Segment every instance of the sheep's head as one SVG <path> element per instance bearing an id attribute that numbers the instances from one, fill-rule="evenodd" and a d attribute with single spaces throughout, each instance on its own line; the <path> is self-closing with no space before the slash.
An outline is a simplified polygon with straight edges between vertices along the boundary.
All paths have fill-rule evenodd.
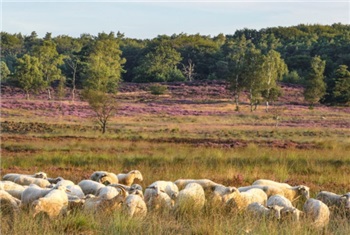
<path id="1" fill-rule="evenodd" d="M 350 193 L 347 193 L 345 194 L 340 197 L 341 203 L 345 205 L 345 209 L 350 211 Z"/>
<path id="2" fill-rule="evenodd" d="M 136 179 L 140 181 L 143 181 L 143 177 L 140 171 L 136 170 L 132 170 L 132 171 L 128 173 L 134 175 L 134 179 Z"/>
<path id="3" fill-rule="evenodd" d="M 284 207 L 276 205 L 272 205 L 274 206 L 270 206 L 266 207 L 270 210 L 271 217 L 272 216 L 278 220 L 282 219 L 281 218 L 281 212 Z"/>
<path id="4" fill-rule="evenodd" d="M 142 192 L 143 189 L 141 185 L 137 184 L 134 184 L 130 186 L 130 190 L 129 191 L 131 192 L 135 190 L 141 190 Z"/>
<path id="5" fill-rule="evenodd" d="M 37 200 L 36 200 L 32 203 L 32 207 L 34 211 L 33 215 L 33 219 L 42 209 L 42 204 L 40 199 Z"/>
<path id="6" fill-rule="evenodd" d="M 307 199 L 311 198 L 310 197 L 310 191 L 309 187 L 303 185 L 299 185 L 301 186 L 298 186 L 299 195 L 301 195 L 305 197 Z"/>
<path id="7" fill-rule="evenodd" d="M 47 179 L 47 174 L 43 172 L 38 172 L 34 174 L 34 177 L 37 178 Z"/>
<path id="8" fill-rule="evenodd" d="M 299 221 L 300 218 L 304 216 L 304 212 L 301 211 L 296 208 L 292 207 L 286 207 L 281 210 L 281 218 L 287 218 L 292 219 L 296 221 Z"/>

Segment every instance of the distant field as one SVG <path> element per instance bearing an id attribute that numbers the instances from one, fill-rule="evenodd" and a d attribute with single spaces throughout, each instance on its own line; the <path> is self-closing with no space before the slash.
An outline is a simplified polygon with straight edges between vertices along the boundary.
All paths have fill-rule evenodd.
<path id="1" fill-rule="evenodd" d="M 51 177 L 61 176 L 78 182 L 89 177 L 94 170 L 105 170 L 117 173 L 137 169 L 144 175 L 143 188 L 157 180 L 175 180 L 181 178 L 208 178 L 218 183 L 237 187 L 251 184 L 255 179 L 266 178 L 289 183 L 293 185 L 304 184 L 311 188 L 311 196 L 315 196 L 318 191 L 325 190 L 341 193 L 350 192 L 350 108 L 317 106 L 311 111 L 303 101 L 300 87 L 284 86 L 284 96 L 271 107 L 267 114 L 261 105 L 256 112 L 250 112 L 243 95 L 241 110 L 237 113 L 224 83 L 202 84 L 170 84 L 168 94 L 159 97 L 148 94 L 147 85 L 124 84 L 117 97 L 120 104 L 118 114 L 110 120 L 106 134 L 102 135 L 92 118 L 93 114 L 86 103 L 79 100 L 71 102 L 68 95 L 65 101 L 45 100 L 45 94 L 40 94 L 27 101 L 21 91 L 2 86 L 1 129 L 1 175 L 11 172 L 30 173 L 43 170 Z M 319 234 L 307 225 L 279 224 L 274 222 L 258 223 L 241 215 L 228 215 L 223 211 L 208 207 L 202 214 L 193 218 L 177 218 L 170 214 L 160 215 L 151 213 L 145 221 L 128 220 L 117 213 L 107 219 L 97 218 L 81 213 L 75 214 L 50 223 L 44 218 L 34 220 L 27 214 L 22 214 L 16 222 L 15 234 L 60 234 L 64 233 L 79 234 L 250 234 Z M 325 234 L 350 234 L 350 221 L 332 218 L 331 223 Z"/>

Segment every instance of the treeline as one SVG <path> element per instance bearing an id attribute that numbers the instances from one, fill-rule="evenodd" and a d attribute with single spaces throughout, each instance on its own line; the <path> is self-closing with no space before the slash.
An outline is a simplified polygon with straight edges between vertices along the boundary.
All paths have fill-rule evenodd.
<path id="1" fill-rule="evenodd" d="M 350 73 L 348 69 L 350 65 L 350 25 L 335 24 L 331 25 L 301 25 L 290 27 L 275 27 L 258 30 L 250 29 L 237 30 L 234 34 L 228 35 L 220 34 L 216 36 L 190 35 L 185 34 L 161 35 L 155 38 L 142 40 L 125 37 L 122 33 L 100 33 L 96 36 L 83 33 L 78 39 L 63 34 L 53 38 L 50 32 L 40 39 L 34 31 L 29 35 L 1 33 L 1 77 L 3 81 L 22 87 L 29 93 L 53 86 L 62 88 L 67 86 L 72 88 L 73 94 L 76 87 L 94 89 L 105 92 L 114 92 L 120 81 L 133 82 L 160 82 L 205 80 L 209 79 L 229 81 L 238 109 L 240 92 L 245 91 L 249 94 L 252 110 L 262 99 L 267 103 L 276 99 L 280 94 L 277 84 L 278 81 L 305 85 L 305 98 L 312 104 L 320 101 L 327 104 L 344 105 L 350 104 Z"/>

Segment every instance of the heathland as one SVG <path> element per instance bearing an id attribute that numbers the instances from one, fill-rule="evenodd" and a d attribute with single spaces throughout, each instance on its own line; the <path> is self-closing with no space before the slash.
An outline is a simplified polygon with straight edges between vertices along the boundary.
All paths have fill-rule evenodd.
<path id="1" fill-rule="evenodd" d="M 17 88 L 1 86 L 1 176 L 10 172 L 29 173 L 44 171 L 51 177 L 61 176 L 76 182 L 88 178 L 93 171 L 104 170 L 118 173 L 136 169 L 142 172 L 145 181 L 139 183 L 145 188 L 157 179 L 174 181 L 180 178 L 207 178 L 224 185 L 237 187 L 251 184 L 256 179 L 265 178 L 297 185 L 301 184 L 309 186 L 312 198 L 321 190 L 343 193 L 350 191 L 350 108 L 315 105 L 312 110 L 304 100 L 302 86 L 281 84 L 283 95 L 271 105 L 269 113 L 261 106 L 254 112 L 250 111 L 248 99 L 242 93 L 240 110 L 236 112 L 232 97 L 225 82 L 206 81 L 202 82 L 182 82 L 162 84 L 168 87 L 166 93 L 161 95 L 151 95 L 148 84 L 122 83 L 116 96 L 118 107 L 117 113 L 109 120 L 106 133 L 102 134 L 87 103 L 78 99 L 71 101 L 68 90 L 65 99 L 48 101 L 46 93 L 35 95 L 29 100 L 25 99 L 25 92 Z M 117 212 L 109 216 L 84 214 L 79 211 L 51 222 L 43 217 L 33 219 L 28 213 L 21 213 L 14 222 L 14 228 L 10 233 L 4 225 L 1 232 L 15 234 L 282 234 L 319 234 L 306 223 L 295 224 L 291 223 L 280 224 L 272 221 L 259 222 L 241 215 L 233 215 L 208 206 L 201 214 L 187 217 L 178 217 L 168 214 L 150 213 L 145 220 L 129 220 Z M 350 234 L 349 220 L 332 216 L 329 227 L 323 232 L 327 234 Z"/>

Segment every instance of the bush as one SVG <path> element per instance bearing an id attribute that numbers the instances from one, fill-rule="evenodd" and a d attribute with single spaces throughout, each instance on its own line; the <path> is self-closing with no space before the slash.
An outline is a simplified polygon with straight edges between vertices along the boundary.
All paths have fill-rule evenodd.
<path id="1" fill-rule="evenodd" d="M 151 94 L 154 95 L 162 95 L 166 93 L 167 91 L 167 86 L 158 84 L 156 84 L 149 87 L 149 89 Z"/>

